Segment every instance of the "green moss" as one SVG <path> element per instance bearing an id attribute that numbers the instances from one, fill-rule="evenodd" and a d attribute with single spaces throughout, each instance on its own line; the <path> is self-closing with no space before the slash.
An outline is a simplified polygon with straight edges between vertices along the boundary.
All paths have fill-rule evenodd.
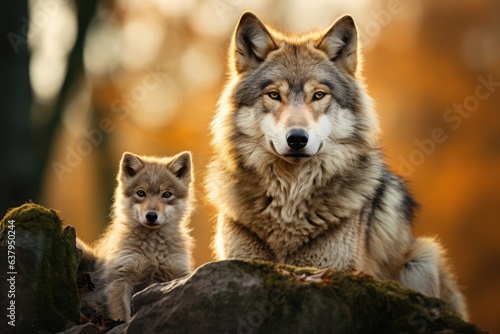
<path id="1" fill-rule="evenodd" d="M 76 282 L 76 275 L 79 258 L 75 242 L 75 230 L 68 225 L 63 229 L 61 220 L 56 211 L 31 203 L 27 203 L 17 208 L 11 209 L 1 221 L 0 239 L 2 247 L 6 247 L 5 242 L 9 224 L 9 220 L 14 220 L 14 224 L 16 247 L 16 302 L 18 306 L 17 323 L 16 328 L 23 330 L 33 330 L 53 332 L 63 329 L 70 322 L 78 322 L 78 308 L 79 300 Z M 3 249 L 1 253 L 7 253 Z"/>
<path id="2" fill-rule="evenodd" d="M 389 281 L 383 281 L 364 275 L 355 276 L 345 272 L 337 271 L 329 271 L 322 282 L 308 282 L 298 278 L 304 274 L 309 276 L 319 272 L 318 268 L 299 268 L 287 265 L 278 265 L 262 262 L 254 262 L 245 264 L 252 266 L 263 275 L 263 285 L 270 291 L 280 291 L 283 295 L 283 305 L 275 310 L 272 317 L 267 318 L 263 326 L 263 332 L 278 330 L 280 326 L 287 324 L 287 328 L 293 329 L 294 319 L 298 319 L 299 313 L 301 318 L 311 316 L 318 320 L 318 315 L 303 307 L 305 301 L 310 305 L 326 305 L 330 313 L 328 317 L 339 319 L 336 323 L 337 332 L 360 333 L 376 332 L 391 333 L 407 332 L 412 333 L 426 333 L 451 328 L 461 333 L 483 333 L 480 329 L 464 321 L 456 315 L 444 310 L 444 302 L 440 299 L 428 297 Z M 285 319 L 278 323 L 276 319 Z"/>
<path id="3" fill-rule="evenodd" d="M 10 209 L 0 223 L 1 227 L 0 233 L 4 233 L 4 229 L 8 226 L 8 220 L 14 220 L 14 227 L 22 227 L 23 230 L 33 233 L 41 231 L 49 231 L 56 234 L 61 232 L 62 222 L 55 210 L 46 208 L 42 206 L 32 203 L 27 203 L 19 207 Z"/>

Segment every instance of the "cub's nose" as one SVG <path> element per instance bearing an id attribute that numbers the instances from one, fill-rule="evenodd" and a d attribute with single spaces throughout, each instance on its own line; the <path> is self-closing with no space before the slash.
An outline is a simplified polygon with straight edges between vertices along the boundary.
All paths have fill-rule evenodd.
<path id="1" fill-rule="evenodd" d="M 303 148 L 307 145 L 308 141 L 308 135 L 306 131 L 301 129 L 292 129 L 287 133 L 286 137 L 288 146 L 293 149 L 298 150 Z"/>
<path id="2" fill-rule="evenodd" d="M 146 218 L 148 222 L 152 223 L 156 221 L 158 217 L 157 213 L 153 212 L 149 212 L 146 214 Z"/>

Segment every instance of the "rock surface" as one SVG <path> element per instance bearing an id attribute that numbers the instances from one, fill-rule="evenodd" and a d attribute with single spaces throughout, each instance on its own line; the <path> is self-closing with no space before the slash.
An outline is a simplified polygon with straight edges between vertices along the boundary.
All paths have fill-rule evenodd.
<path id="1" fill-rule="evenodd" d="M 209 263 L 199 268 L 190 276 L 167 283 L 155 284 L 133 296 L 133 306 L 136 313 L 128 325 L 125 333 L 317 333 L 485 333 L 473 325 L 465 322 L 453 314 L 443 311 L 443 302 L 438 299 L 428 298 L 390 282 L 381 282 L 370 277 L 339 272 L 325 272 L 317 274 L 317 269 L 280 266 L 265 263 L 231 260 Z"/>
<path id="2" fill-rule="evenodd" d="M 9 211 L 0 223 L 0 267 L 1 291 L 0 306 L 4 313 L 7 308 L 14 306 L 14 310 L 8 310 L 0 323 L 0 333 L 39 333 L 60 331 L 72 323 L 77 323 L 79 319 L 79 300 L 76 277 L 79 255 L 75 245 L 75 230 L 69 226 L 63 228 L 61 219 L 55 211 L 32 203 L 28 203 Z"/>
<path id="3" fill-rule="evenodd" d="M 109 330 L 102 330 L 102 331 L 95 325 L 91 323 L 86 323 L 86 324 L 75 326 L 63 332 L 58 333 L 61 334 L 99 334 L 103 332 L 107 334 L 124 334 L 126 329 L 127 324 L 125 323 L 118 325 L 114 327 Z"/>
<path id="4" fill-rule="evenodd" d="M 89 323 L 86 323 L 86 324 L 75 326 L 65 331 L 60 333 L 60 334 L 64 333 L 65 334 L 99 334 L 101 333 L 98 328 L 98 327 L 93 324 Z"/>

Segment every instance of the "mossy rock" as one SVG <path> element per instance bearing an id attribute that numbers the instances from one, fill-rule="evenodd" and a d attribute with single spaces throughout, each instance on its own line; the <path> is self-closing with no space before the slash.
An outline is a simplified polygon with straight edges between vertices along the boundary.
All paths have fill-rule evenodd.
<path id="1" fill-rule="evenodd" d="M 286 333 L 439 333 L 485 333 L 478 328 L 462 320 L 456 315 L 445 311 L 441 300 L 427 297 L 390 282 L 383 282 L 367 276 L 340 272 L 320 272 L 313 268 L 297 268 L 266 263 L 229 260 L 209 263 L 199 268 L 190 276 L 167 283 L 155 284 L 133 296 L 133 306 L 136 312 L 127 328 L 127 333 Z"/>
<path id="2" fill-rule="evenodd" d="M 1 299 L 1 308 L 4 310 L 10 306 L 11 301 L 15 301 L 15 327 L 9 325 L 9 316 L 0 323 L 0 333 L 7 333 L 11 332 L 20 333 L 51 333 L 59 331 L 65 328 L 70 324 L 78 323 L 79 317 L 78 309 L 79 300 L 76 277 L 79 255 L 75 242 L 75 230 L 70 226 L 63 227 L 62 222 L 56 211 L 32 203 L 28 203 L 16 208 L 9 210 L 0 224 L 0 257 L 1 279 L 3 283 L 9 278 L 15 277 L 15 296 L 9 297 L 9 292 L 14 285 L 8 284 L 2 284 Z M 8 258 L 9 244 L 13 245 L 12 239 L 15 243 L 15 249 L 10 248 L 15 254 L 15 263 L 12 268 L 8 262 L 13 258 Z"/>

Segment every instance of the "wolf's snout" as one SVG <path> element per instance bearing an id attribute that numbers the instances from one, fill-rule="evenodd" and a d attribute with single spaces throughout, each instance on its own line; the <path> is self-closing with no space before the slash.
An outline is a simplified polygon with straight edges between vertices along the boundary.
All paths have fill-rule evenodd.
<path id="1" fill-rule="evenodd" d="M 291 129 L 287 134 L 287 143 L 290 148 L 297 150 L 304 148 L 307 145 L 308 141 L 308 135 L 306 131 L 301 129 Z"/>
<path id="2" fill-rule="evenodd" d="M 149 212 L 146 214 L 146 218 L 148 222 L 153 223 L 158 219 L 158 217 L 157 213 L 153 212 Z"/>

